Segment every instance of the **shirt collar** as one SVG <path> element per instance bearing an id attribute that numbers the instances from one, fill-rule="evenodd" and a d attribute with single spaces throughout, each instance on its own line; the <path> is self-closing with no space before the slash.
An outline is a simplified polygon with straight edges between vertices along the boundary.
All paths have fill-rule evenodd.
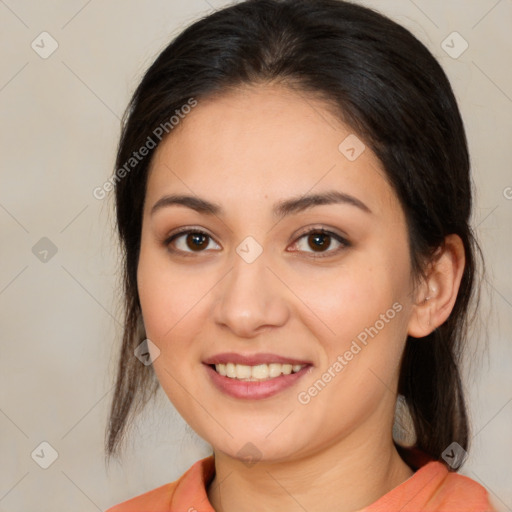
<path id="1" fill-rule="evenodd" d="M 207 488 L 214 476 L 215 468 L 214 455 L 211 455 L 198 461 L 187 470 L 180 479 L 175 489 L 171 503 L 170 512 L 215 512 L 208 498 L 207 492 Z"/>

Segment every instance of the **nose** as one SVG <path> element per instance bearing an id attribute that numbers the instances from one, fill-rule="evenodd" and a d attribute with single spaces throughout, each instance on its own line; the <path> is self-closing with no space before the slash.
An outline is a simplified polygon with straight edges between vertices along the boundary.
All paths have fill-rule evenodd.
<path id="1" fill-rule="evenodd" d="M 215 289 L 216 294 L 213 314 L 215 323 L 225 329 L 229 329 L 236 337 L 251 338 L 256 336 L 266 329 L 283 326 L 289 318 L 290 311 L 286 296 L 286 288 L 281 281 L 267 265 L 268 263 L 262 254 L 259 258 L 249 264 L 236 254 L 234 258 L 233 268 Z"/>

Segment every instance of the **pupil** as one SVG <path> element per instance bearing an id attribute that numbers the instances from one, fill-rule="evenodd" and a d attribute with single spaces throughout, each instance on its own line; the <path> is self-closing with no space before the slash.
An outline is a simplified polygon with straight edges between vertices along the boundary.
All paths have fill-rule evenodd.
<path id="1" fill-rule="evenodd" d="M 189 234 L 187 238 L 187 245 L 190 249 L 194 250 L 199 248 L 200 249 L 201 249 L 208 245 L 206 241 L 206 235 L 199 233 L 192 233 L 194 234 Z"/>
<path id="2" fill-rule="evenodd" d="M 328 240 L 331 236 L 321 233 L 315 233 L 317 234 L 310 235 L 310 240 L 311 240 L 315 241 L 310 246 L 313 250 L 318 251 L 318 249 L 326 248 L 329 244 L 329 240 L 325 241 L 326 237 Z"/>

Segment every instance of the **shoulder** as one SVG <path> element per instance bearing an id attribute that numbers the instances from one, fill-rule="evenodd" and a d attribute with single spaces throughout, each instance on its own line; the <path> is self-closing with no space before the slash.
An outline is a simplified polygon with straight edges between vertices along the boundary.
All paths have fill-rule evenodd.
<path id="1" fill-rule="evenodd" d="M 408 512 L 428 511 L 435 512 L 496 512 L 490 503 L 487 491 L 479 483 L 461 474 L 449 472 L 443 464 L 437 461 L 431 461 L 421 467 L 408 479 L 365 509 L 364 512 L 389 512 L 393 511 Z"/>
<path id="2" fill-rule="evenodd" d="M 490 504 L 488 492 L 482 485 L 467 476 L 455 472 L 449 471 L 445 465 L 438 461 L 431 461 L 417 471 L 404 486 L 413 496 L 412 503 L 425 507 L 432 511 L 441 512 L 463 511 L 468 512 L 494 512 L 494 508 Z"/>
<path id="3" fill-rule="evenodd" d="M 173 495 L 179 480 L 174 481 L 176 482 L 169 483 L 137 496 L 116 505 L 106 510 L 106 512 L 155 512 L 157 511 L 162 512 L 170 510 L 170 506 Z"/>
<path id="4" fill-rule="evenodd" d="M 444 505 L 460 505 L 464 504 L 464 510 L 477 512 L 488 511 L 493 511 L 494 509 L 490 504 L 488 491 L 479 483 L 467 476 L 453 472 L 447 472 L 442 485 L 432 499 Z"/>
<path id="5" fill-rule="evenodd" d="M 185 503 L 190 503 L 195 500 L 200 500 L 200 502 L 207 502 L 206 486 L 213 476 L 214 472 L 214 456 L 209 456 L 196 462 L 176 481 L 168 483 L 118 504 L 106 510 L 105 512 L 167 512 L 173 510 L 182 508 Z M 184 509 L 186 511 L 188 507 Z"/>
<path id="6" fill-rule="evenodd" d="M 446 465 L 415 448 L 404 449 L 400 447 L 399 452 L 414 472 L 412 476 L 369 507 L 364 512 L 377 512 L 393 510 L 398 510 L 405 512 L 424 510 L 435 512 L 496 512 L 490 501 L 488 491 L 477 482 L 469 477 L 457 472 L 450 471 Z"/>

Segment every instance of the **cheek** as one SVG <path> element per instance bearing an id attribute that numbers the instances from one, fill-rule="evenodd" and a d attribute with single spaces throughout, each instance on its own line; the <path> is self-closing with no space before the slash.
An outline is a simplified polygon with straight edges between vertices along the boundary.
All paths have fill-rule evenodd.
<path id="1" fill-rule="evenodd" d="M 219 279 L 213 272 L 200 272 L 192 267 L 172 265 L 165 251 L 142 244 L 137 276 L 139 297 L 147 336 L 158 348 L 160 352 L 153 365 L 159 381 L 172 402 L 180 408 L 182 403 L 185 407 L 190 396 L 183 391 L 183 383 L 187 382 L 187 390 L 196 394 L 197 376 L 202 369 L 198 362 L 201 358 L 203 348 L 200 341 L 204 336 L 205 325 L 208 320 L 208 293 Z"/>
<path id="2" fill-rule="evenodd" d="M 333 268 L 327 270 L 311 272 L 307 279 L 294 276 L 293 290 L 305 305 L 303 318 L 310 318 L 310 328 L 322 339 L 350 340 L 366 327 L 372 325 L 379 319 L 379 315 L 385 313 L 397 299 L 398 294 L 393 281 L 393 274 L 384 268 L 376 266 L 374 261 L 369 258 L 365 259 L 361 258 L 350 263 L 340 265 L 339 269 Z"/>
<path id="3" fill-rule="evenodd" d="M 309 327 L 322 346 L 320 364 L 317 373 L 308 380 L 300 391 L 308 392 L 309 386 L 318 387 L 318 379 L 327 384 L 315 403 L 315 411 L 328 410 L 334 406 L 337 410 L 350 411 L 346 421 L 354 421 L 374 410 L 391 398 L 398 372 L 398 367 L 405 340 L 406 311 L 391 273 L 367 263 L 356 270 L 352 267 L 349 272 L 341 272 L 335 277 L 315 282 L 323 284 L 323 293 L 316 287 L 310 286 L 302 292 L 309 298 L 305 301 L 318 317 L 313 316 Z M 336 429 L 338 420 L 330 416 L 324 419 L 326 428 Z"/>
<path id="4" fill-rule="evenodd" d="M 409 264 L 406 247 L 399 255 L 391 248 L 382 245 L 372 250 L 359 254 L 339 267 L 296 284 L 297 294 L 314 314 L 308 313 L 305 307 L 303 319 L 310 318 L 308 327 L 323 346 L 322 370 L 330 368 L 340 355 L 344 359 L 343 368 L 332 390 L 340 386 L 353 393 L 372 395 L 375 386 L 390 385 L 396 376 L 406 335 L 408 310 L 406 300 L 409 283 Z M 341 400 L 338 392 L 331 396 L 333 400 Z"/>
<path id="5" fill-rule="evenodd" d="M 181 323 L 186 323 L 188 316 L 192 316 L 195 308 L 204 294 L 203 288 L 206 284 L 202 285 L 192 271 L 184 272 L 177 269 L 172 269 L 166 253 L 142 242 L 137 275 L 138 290 L 141 307 L 147 334 L 149 339 L 153 337 L 156 343 L 162 343 L 172 339 L 174 333 Z"/>
<path id="6" fill-rule="evenodd" d="M 157 251 L 155 252 L 141 248 L 138 271 L 138 291 L 147 338 L 159 348 L 159 355 L 153 362 L 153 367 L 160 384 L 171 401 L 180 409 L 186 405 L 187 395 L 183 393 L 182 383 L 197 369 L 198 347 L 189 342 L 199 334 L 201 323 L 194 319 L 194 314 L 198 314 L 197 304 L 200 298 L 200 291 L 190 281 L 190 277 L 185 278 L 178 272 L 170 272 L 168 263 L 163 262 Z M 194 393 L 193 380 L 186 385 L 190 392 Z"/>

